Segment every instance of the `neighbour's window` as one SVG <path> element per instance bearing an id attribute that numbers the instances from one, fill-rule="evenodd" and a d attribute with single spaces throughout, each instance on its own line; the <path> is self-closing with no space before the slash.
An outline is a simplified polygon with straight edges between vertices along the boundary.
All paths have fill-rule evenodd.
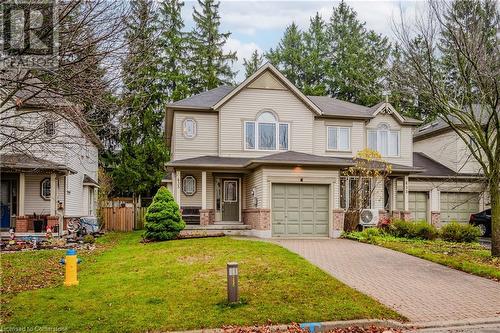
<path id="1" fill-rule="evenodd" d="M 327 126 L 327 140 L 328 144 L 327 149 L 329 150 L 346 151 L 350 151 L 351 132 L 349 127 L 341 127 Z"/>
<path id="2" fill-rule="evenodd" d="M 196 120 L 188 118 L 190 119 L 185 119 L 183 123 L 183 133 L 184 137 L 189 138 L 193 138 L 196 136 L 197 130 L 197 125 Z"/>
<path id="3" fill-rule="evenodd" d="M 51 137 L 55 135 L 55 121 L 50 119 L 46 119 L 44 123 L 44 132 L 46 136 L 50 136 Z"/>
<path id="4" fill-rule="evenodd" d="M 250 150 L 289 150 L 289 124 L 285 123 L 280 123 L 272 112 L 266 111 L 259 115 L 256 121 L 247 121 L 244 123 L 245 139 L 245 149 Z"/>
<path id="5" fill-rule="evenodd" d="M 364 208 L 362 209 L 371 208 L 371 200 L 372 184 L 369 178 L 362 177 L 360 182 L 360 177 L 340 177 L 340 207 L 344 209 L 350 208 L 351 209 Z"/>
<path id="6" fill-rule="evenodd" d="M 191 176 L 185 176 L 183 180 L 183 185 L 182 189 L 184 194 L 187 196 L 191 196 L 195 194 L 196 192 L 196 181 L 195 177 Z"/>
<path id="7" fill-rule="evenodd" d="M 46 178 L 41 181 L 40 190 L 40 196 L 45 200 L 50 200 L 51 192 L 51 183 L 49 178 Z"/>
<path id="8" fill-rule="evenodd" d="M 382 156 L 387 157 L 398 157 L 400 154 L 400 132 L 398 131 L 391 130 L 387 124 L 380 124 L 376 130 L 368 130 L 367 135 L 367 144 L 368 148 L 379 152 Z"/>

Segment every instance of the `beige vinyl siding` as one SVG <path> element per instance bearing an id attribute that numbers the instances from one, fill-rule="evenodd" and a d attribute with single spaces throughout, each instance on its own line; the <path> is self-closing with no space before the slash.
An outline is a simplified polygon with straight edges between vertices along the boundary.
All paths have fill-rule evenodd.
<path id="1" fill-rule="evenodd" d="M 245 201 L 244 199 L 245 204 L 244 208 L 255 208 L 262 207 L 262 202 L 263 183 L 262 179 L 263 175 L 263 169 L 258 169 L 247 175 L 246 174 L 243 180 L 244 185 L 243 187 L 245 191 L 243 195 L 245 196 Z M 255 195 L 257 199 L 257 206 L 255 206 L 254 198 L 251 194 L 253 188 L 255 191 Z"/>
<path id="2" fill-rule="evenodd" d="M 365 138 L 364 122 L 358 120 L 354 121 L 350 120 L 334 119 L 316 119 L 314 122 L 314 131 L 313 136 L 314 138 L 313 153 L 317 155 L 341 157 L 346 157 L 348 158 L 356 155 L 358 151 L 363 150 Z M 327 144 L 327 126 L 347 127 L 350 128 L 351 136 L 351 140 L 350 144 L 351 150 L 347 152 L 339 151 L 329 151 Z"/>
<path id="3" fill-rule="evenodd" d="M 217 155 L 218 151 L 218 114 L 211 112 L 186 112 L 176 111 L 174 115 L 174 127 L 172 156 L 172 160 L 176 160 L 202 156 L 205 155 Z M 196 120 L 197 132 L 195 138 L 185 138 L 183 134 L 183 121 L 188 118 Z"/>
<path id="4" fill-rule="evenodd" d="M 456 172 L 457 170 L 457 145 L 456 134 L 453 132 L 447 132 L 442 134 L 438 135 L 422 140 L 414 142 L 414 150 L 418 152 L 422 152 L 431 158 L 446 166 L 452 170 Z"/>
<path id="5" fill-rule="evenodd" d="M 262 180 L 261 184 L 262 188 L 262 204 L 261 208 L 269 208 L 270 200 L 270 183 L 273 182 L 285 183 L 294 182 L 309 183 L 330 184 L 334 184 L 333 189 L 339 186 L 339 170 L 332 170 L 316 168 L 309 168 L 295 167 L 283 168 L 279 168 L 263 168 Z M 333 190 L 332 202 L 331 207 L 338 207 L 338 191 Z"/>
<path id="6" fill-rule="evenodd" d="M 181 192 L 180 194 L 181 206 L 191 206 L 202 207 L 202 171 L 181 171 Z M 211 172 L 207 172 L 207 177 L 206 181 L 207 187 L 207 209 L 211 209 L 214 208 L 214 180 L 213 176 Z M 186 196 L 182 190 L 182 180 L 186 176 L 190 175 L 196 178 L 196 193 L 191 196 Z"/>
<path id="7" fill-rule="evenodd" d="M 457 148 L 457 172 L 464 173 L 482 173 L 482 169 L 479 163 L 471 153 L 470 150 L 464 141 L 457 134 L 453 132 L 456 138 Z"/>
<path id="8" fill-rule="evenodd" d="M 307 153 L 312 153 L 313 139 L 313 131 L 314 113 L 303 104 L 297 97 L 287 90 L 279 90 L 249 89 L 244 89 L 226 104 L 221 107 L 220 112 L 221 125 L 220 126 L 220 156 L 231 156 L 250 157 L 263 156 L 275 153 L 277 151 L 248 151 L 244 150 L 244 121 L 253 121 L 262 110 L 266 109 L 270 109 L 276 113 L 280 122 L 284 122 L 289 123 L 290 139 L 289 146 L 289 150 Z"/>
<path id="9" fill-rule="evenodd" d="M 265 72 L 260 76 L 253 82 L 248 85 L 249 88 L 270 89 L 287 90 L 287 88 L 282 84 L 279 81 L 274 75 L 268 72 Z"/>
<path id="10" fill-rule="evenodd" d="M 378 114 L 375 118 L 371 120 L 366 126 L 366 130 L 375 129 L 377 128 L 379 124 L 384 123 L 388 124 L 391 130 L 400 130 L 400 157 L 384 157 L 385 160 L 391 163 L 399 164 L 409 166 L 413 166 L 413 127 L 409 126 L 401 126 L 393 116 L 384 114 Z M 365 136 L 364 145 L 367 146 L 366 135 Z"/>

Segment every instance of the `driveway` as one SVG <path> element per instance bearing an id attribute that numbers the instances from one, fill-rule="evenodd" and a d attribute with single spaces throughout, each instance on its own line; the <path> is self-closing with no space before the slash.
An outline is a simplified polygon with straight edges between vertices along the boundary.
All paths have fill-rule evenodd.
<path id="1" fill-rule="evenodd" d="M 327 240 L 302 240 L 288 239 L 275 242 L 300 255 L 346 284 L 376 299 L 400 313 L 415 323 L 452 321 L 457 320 L 500 319 L 500 283 L 472 275 L 402 253 L 376 246 L 343 239 Z"/>

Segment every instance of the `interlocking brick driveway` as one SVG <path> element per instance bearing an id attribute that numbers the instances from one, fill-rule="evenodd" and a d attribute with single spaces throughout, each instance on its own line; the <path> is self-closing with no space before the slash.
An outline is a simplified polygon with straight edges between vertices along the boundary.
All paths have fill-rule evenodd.
<path id="1" fill-rule="evenodd" d="M 500 283 L 472 275 L 421 259 L 377 246 L 342 239 L 328 240 L 276 240 L 277 243 L 300 255 L 322 269 L 348 285 L 378 300 L 382 303 L 394 309 L 415 323 L 500 317 Z"/>

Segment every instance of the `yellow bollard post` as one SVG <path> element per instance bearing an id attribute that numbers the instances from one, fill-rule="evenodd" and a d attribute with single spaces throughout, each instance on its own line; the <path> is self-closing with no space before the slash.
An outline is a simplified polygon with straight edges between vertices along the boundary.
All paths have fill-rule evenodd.
<path id="1" fill-rule="evenodd" d="M 65 278 L 64 285 L 67 286 L 71 286 L 78 285 L 79 283 L 77 279 L 77 266 L 79 262 L 80 264 L 80 259 L 78 259 L 76 254 L 76 250 L 72 249 L 68 249 L 66 253 L 66 255 L 65 259 L 61 259 L 61 264 L 65 264 Z"/>

